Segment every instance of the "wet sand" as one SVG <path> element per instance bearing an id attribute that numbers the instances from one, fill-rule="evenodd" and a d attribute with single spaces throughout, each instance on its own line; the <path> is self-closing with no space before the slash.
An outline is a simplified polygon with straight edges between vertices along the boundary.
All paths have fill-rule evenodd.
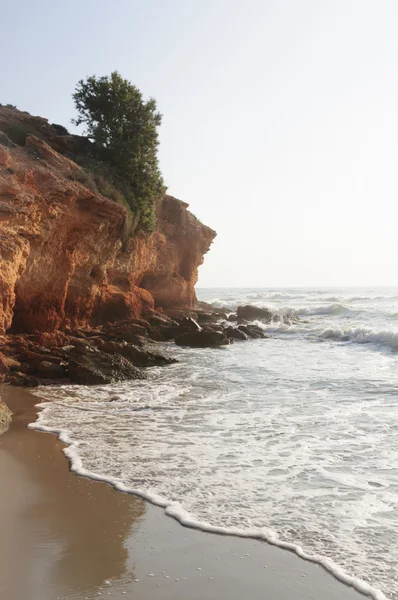
<path id="1" fill-rule="evenodd" d="M 134 496 L 115 491 L 111 486 L 79 477 L 70 472 L 68 462 L 62 452 L 63 446 L 55 436 L 26 428 L 27 424 L 35 420 L 35 397 L 25 390 L 0 385 L 0 396 L 15 414 L 10 429 L 0 437 L 0 598 L 6 600 L 80 600 L 96 598 L 128 598 L 138 600 L 239 600 L 246 598 L 253 600 L 360 600 L 365 597 L 337 581 L 320 566 L 301 560 L 294 554 L 258 541 L 210 534 L 185 528 L 155 507 Z"/>

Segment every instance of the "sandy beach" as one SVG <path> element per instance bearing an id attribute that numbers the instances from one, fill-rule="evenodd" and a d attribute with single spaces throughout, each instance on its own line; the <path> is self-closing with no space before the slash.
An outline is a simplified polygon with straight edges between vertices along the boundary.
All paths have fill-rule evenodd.
<path id="1" fill-rule="evenodd" d="M 360 600 L 363 596 L 337 581 L 319 566 L 302 560 L 295 555 L 259 541 L 209 534 L 185 528 L 155 507 L 134 496 L 117 492 L 109 485 L 79 477 L 70 472 L 67 460 L 62 452 L 63 446 L 54 435 L 27 429 L 26 425 L 34 420 L 37 398 L 25 390 L 1 386 L 1 396 L 15 414 L 10 429 L 0 437 L 0 470 L 2 485 L 0 500 L 1 529 L 0 544 L 0 597 L 5 600 L 65 600 L 104 597 L 160 600 L 239 599 L 246 597 L 252 599 L 296 600 L 300 598 L 322 600 Z"/>

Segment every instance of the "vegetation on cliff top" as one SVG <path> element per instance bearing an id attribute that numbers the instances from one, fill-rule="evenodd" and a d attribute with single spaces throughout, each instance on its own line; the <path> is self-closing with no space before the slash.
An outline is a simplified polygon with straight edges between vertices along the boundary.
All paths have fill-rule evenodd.
<path id="1" fill-rule="evenodd" d="M 125 206 L 128 212 L 126 223 L 126 237 L 139 230 L 150 232 L 156 228 L 155 204 L 157 199 L 163 195 L 166 190 L 158 163 L 158 128 L 161 123 L 161 115 L 157 110 L 156 101 L 152 98 L 145 101 L 139 89 L 115 71 L 109 76 L 98 77 L 91 76 L 79 81 L 72 96 L 79 116 L 71 122 L 77 125 L 85 125 L 85 137 L 70 135 L 66 128 L 58 124 L 47 125 L 47 120 L 18 111 L 13 104 L 6 104 L 3 108 L 12 109 L 1 124 L 1 130 L 16 144 L 24 146 L 28 134 L 32 134 L 51 144 L 55 142 L 57 151 L 64 153 L 80 165 L 86 173 L 74 178 L 93 190 Z M 73 139 L 71 146 L 66 143 L 64 152 L 57 145 L 58 141 L 54 135 Z"/>
<path id="2" fill-rule="evenodd" d="M 80 159 L 81 165 L 92 174 L 101 192 L 130 207 L 136 224 L 143 230 L 152 231 L 155 227 L 155 200 L 166 191 L 159 168 L 157 155 L 158 141 L 158 128 L 161 122 L 161 116 L 157 109 L 155 100 L 151 98 L 145 102 L 139 89 L 115 71 L 110 76 L 98 77 L 92 76 L 78 82 L 73 98 L 79 115 L 72 123 L 86 126 L 86 133 L 93 142 L 88 153 Z"/>

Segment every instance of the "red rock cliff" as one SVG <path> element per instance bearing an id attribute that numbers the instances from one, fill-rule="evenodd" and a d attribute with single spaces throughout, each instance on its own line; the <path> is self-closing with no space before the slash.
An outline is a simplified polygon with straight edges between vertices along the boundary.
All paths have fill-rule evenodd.
<path id="1" fill-rule="evenodd" d="M 40 133 L 47 128 L 52 135 L 46 138 L 51 145 L 33 135 L 27 135 L 25 147 L 15 146 L 0 132 L 0 333 L 10 330 L 18 332 L 53 331 L 65 326 L 84 327 L 138 316 L 147 307 L 178 308 L 193 308 L 195 301 L 195 286 L 198 269 L 215 236 L 215 232 L 201 223 L 187 210 L 188 205 L 167 195 L 157 205 L 158 227 L 155 233 L 126 238 L 126 210 L 118 204 L 84 186 L 84 172 L 77 164 L 57 152 L 57 136 L 45 120 L 14 111 L 14 116 L 36 122 Z M 10 113 L 9 109 L 0 108 L 0 131 Z"/>

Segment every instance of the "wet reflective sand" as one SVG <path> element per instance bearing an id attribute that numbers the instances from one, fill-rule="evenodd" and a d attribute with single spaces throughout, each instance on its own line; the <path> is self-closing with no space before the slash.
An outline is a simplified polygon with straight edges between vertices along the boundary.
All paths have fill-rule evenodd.
<path id="1" fill-rule="evenodd" d="M 88 598 L 128 598 L 138 600 L 185 600 L 222 599 L 237 600 L 246 597 L 254 600 L 268 598 L 286 600 L 306 599 L 329 600 L 359 600 L 364 597 L 336 581 L 320 567 L 301 560 L 292 554 L 260 542 L 210 534 L 184 528 L 158 509 L 133 496 L 114 491 L 110 486 L 75 476 L 69 471 L 67 461 L 62 452 L 63 445 L 54 436 L 27 429 L 25 425 L 35 419 L 34 398 L 27 391 L 1 386 L 0 394 L 14 412 L 12 427 L 0 439 L 0 598 L 6 600 L 78 600 Z"/>

